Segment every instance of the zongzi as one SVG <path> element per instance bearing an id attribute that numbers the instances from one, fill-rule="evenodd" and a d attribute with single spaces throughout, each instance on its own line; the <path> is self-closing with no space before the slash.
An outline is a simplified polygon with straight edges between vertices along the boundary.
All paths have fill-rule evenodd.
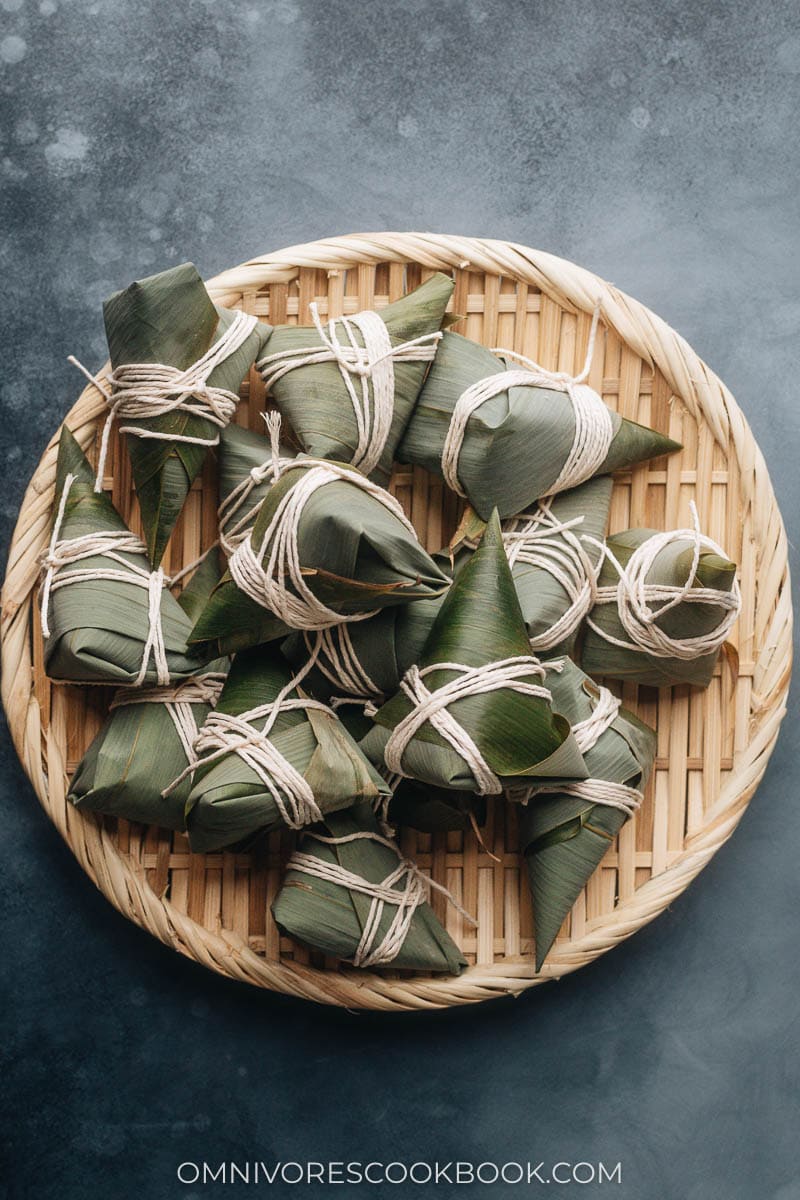
<path id="1" fill-rule="evenodd" d="M 224 653 L 288 634 L 292 629 L 319 630 L 342 622 L 362 620 L 381 608 L 435 595 L 448 587 L 449 579 L 418 543 L 414 530 L 396 499 L 352 468 L 313 459 L 299 459 L 286 465 L 263 501 L 250 536 L 240 542 L 229 560 L 227 571 L 192 632 L 192 641 L 211 644 L 214 653 Z"/>
<path id="2" fill-rule="evenodd" d="M 111 296 L 104 304 L 104 318 L 112 370 L 107 383 L 96 381 L 107 397 L 109 412 L 103 436 L 98 476 L 102 476 L 111 423 L 116 419 L 126 434 L 133 475 L 141 511 L 146 546 L 154 567 L 158 565 L 190 488 L 202 466 L 209 447 L 218 443 L 220 430 L 230 422 L 238 403 L 238 389 L 271 329 L 245 313 L 215 306 L 193 264 L 187 263 L 136 282 Z"/>
<path id="3" fill-rule="evenodd" d="M 527 634 L 504 550 L 499 519 L 494 512 L 477 549 L 450 589 L 433 624 L 418 665 L 412 666 L 402 680 L 400 691 L 374 713 L 375 726 L 360 743 L 371 760 L 396 773 L 438 786 L 487 794 L 499 794 L 505 785 L 531 777 L 583 778 L 586 770 L 566 719 L 552 709 L 544 669 L 530 653 Z"/>
<path id="4" fill-rule="evenodd" d="M 411 414 L 426 373 L 435 354 L 446 307 L 454 287 L 453 279 L 438 273 L 410 293 L 378 312 L 368 310 L 322 323 L 315 304 L 311 306 L 314 327 L 282 325 L 273 329 L 258 365 L 269 393 L 292 427 L 304 449 L 315 457 L 349 463 L 383 484 L 388 481 L 396 449 Z"/>
<path id="5" fill-rule="evenodd" d="M 683 683 L 707 688 L 720 651 L 738 617 L 741 600 L 735 565 L 720 546 L 700 532 L 696 509 L 692 501 L 693 528 L 664 532 L 635 528 L 607 539 L 595 605 L 588 618 L 580 665 L 591 674 L 659 687 Z"/>
<path id="6" fill-rule="evenodd" d="M 445 332 L 396 456 L 400 462 L 418 465 L 443 476 L 451 488 L 467 499 L 484 520 L 496 506 L 501 517 L 518 515 L 536 499 L 578 486 L 589 478 L 675 451 L 677 443 L 653 430 L 619 417 L 606 407 L 599 395 L 578 378 L 550 372 L 525 359 L 521 367 L 509 361 L 509 351 L 498 351 L 500 358 L 479 344 L 457 334 Z"/>
<path id="7" fill-rule="evenodd" d="M 394 841 L 386 837 L 369 806 L 364 806 L 327 816 L 323 825 L 304 833 L 298 848 L 288 862 L 284 882 L 271 908 L 275 921 L 284 934 L 361 968 L 389 966 L 393 969 L 441 972 L 457 975 L 468 965 L 426 901 L 432 884 L 411 861 L 404 859 Z M 474 923 L 462 909 L 462 917 Z"/>
<path id="8" fill-rule="evenodd" d="M 56 510 L 49 549 L 43 561 L 44 576 L 41 594 L 41 608 L 45 669 L 50 678 L 72 682 L 165 687 L 197 673 L 210 656 L 200 647 L 186 645 L 193 622 L 167 589 L 167 580 L 161 568 L 152 571 L 143 542 L 129 531 L 107 495 L 94 491 L 94 472 L 66 425 L 60 435 L 56 481 Z"/>
<path id="9" fill-rule="evenodd" d="M 622 826 L 637 810 L 655 758 L 656 734 L 620 704 L 606 688 L 599 688 L 573 663 L 566 659 L 549 679 L 555 706 L 569 718 L 590 777 L 567 785 L 537 786 L 526 792 L 527 803 L 521 814 L 521 846 L 526 861 L 533 902 L 537 971 L 541 967 L 562 924 L 587 881 L 605 855 Z"/>
<path id="10" fill-rule="evenodd" d="M 332 711 L 305 695 L 274 646 L 261 646 L 236 655 L 221 696 L 196 739 L 194 760 L 184 774 L 193 773 L 193 782 L 186 806 L 186 825 L 192 850 L 209 851 L 229 846 L 259 833 L 282 828 L 298 828 L 322 819 L 325 814 L 363 799 L 372 801 L 391 792 L 386 782 L 377 774 Z"/>

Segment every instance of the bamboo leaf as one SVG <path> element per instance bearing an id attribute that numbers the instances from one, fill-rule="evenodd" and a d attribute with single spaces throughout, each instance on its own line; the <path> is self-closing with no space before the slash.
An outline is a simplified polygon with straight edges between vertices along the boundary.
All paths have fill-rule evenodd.
<path id="1" fill-rule="evenodd" d="M 443 602 L 422 653 L 420 665 L 424 668 L 440 663 L 456 663 L 475 668 L 529 653 L 529 642 L 502 541 L 499 520 L 496 513 L 491 517 L 479 546 L 454 583 Z M 449 706 L 449 711 L 474 740 L 487 764 L 500 778 L 519 781 L 527 777 L 581 778 L 584 774 L 583 762 L 567 723 L 542 697 L 521 695 L 507 689 L 461 698 Z M 467 763 L 428 722 L 414 734 L 403 755 L 404 773 L 430 784 L 458 790 L 472 790 L 476 784 Z M 373 762 L 381 762 L 390 731 L 411 711 L 411 702 L 401 690 L 376 712 L 376 728 L 367 735 L 361 744 Z M 432 692 L 457 676 L 451 669 L 440 669 L 426 675 L 425 684 Z"/>
<path id="2" fill-rule="evenodd" d="M 289 372 L 274 384 L 271 391 L 278 409 L 292 427 L 304 449 L 314 457 L 346 462 L 353 461 L 358 441 L 356 420 L 351 400 L 337 364 L 331 362 L 304 366 Z M 392 345 L 396 346 L 440 329 L 454 285 L 452 278 L 439 273 L 433 276 L 414 291 L 380 311 L 379 315 L 387 327 Z M 393 366 L 395 385 L 393 418 L 383 453 L 371 477 L 384 485 L 388 481 L 397 446 L 409 419 L 430 363 L 396 361 Z M 283 325 L 274 329 L 263 351 L 266 356 L 323 346 L 315 327 Z M 359 344 L 363 346 L 363 338 L 356 333 Z"/>
<path id="3" fill-rule="evenodd" d="M 699 687 L 708 687 L 718 655 L 716 651 L 690 660 L 655 656 L 638 649 L 629 649 L 613 645 L 592 629 L 587 627 L 581 652 L 581 664 L 588 673 L 658 687 L 687 684 Z M 724 614 L 714 603 L 681 603 L 659 617 L 657 623 L 672 638 L 696 637 L 710 632 L 718 626 Z M 681 587 L 691 572 L 693 557 L 692 542 L 688 539 L 666 545 L 658 554 L 648 577 L 650 583 Z M 693 585 L 731 592 L 735 579 L 737 565 L 705 550 L 701 554 Z M 607 545 L 624 569 L 634 551 L 657 531 L 647 529 L 632 529 L 607 538 Z M 629 641 L 615 603 L 606 603 L 593 608 L 590 619 L 607 634 L 620 640 Z M 605 560 L 600 575 L 599 586 L 616 585 L 619 576 L 612 562 Z"/>
<path id="4" fill-rule="evenodd" d="M 112 367 L 141 362 L 159 363 L 185 371 L 220 338 L 235 316 L 235 312 L 214 306 L 197 271 L 190 262 L 177 267 L 131 284 L 128 288 L 111 296 L 104 304 L 104 317 Z M 206 457 L 207 446 L 170 440 L 144 438 L 128 435 L 127 442 L 140 507 L 147 548 L 154 565 L 158 565 L 189 490 Z M 240 347 L 210 373 L 208 384 L 236 392 L 270 331 L 268 327 L 260 323 Z M 155 417 L 137 419 L 136 425 L 157 433 L 212 439 L 218 434 L 217 426 L 203 418 L 180 411 Z"/>
<path id="5" fill-rule="evenodd" d="M 51 592 L 49 611 L 51 632 L 45 643 L 45 667 L 50 678 L 82 682 L 133 683 L 137 678 L 149 632 L 148 591 L 132 582 L 96 580 L 80 580 Z M 76 476 L 68 494 L 60 535 L 62 541 L 101 531 L 127 531 L 124 522 L 105 493 L 94 493 L 94 472 L 66 425 L 61 434 L 57 467 L 56 504 L 60 500 L 67 474 Z M 161 623 L 170 677 L 174 682 L 196 673 L 210 657 L 203 649 L 186 645 L 192 622 L 174 598 L 165 588 L 161 596 Z M 63 578 L 73 571 L 107 567 L 124 571 L 128 562 L 133 580 L 135 568 L 148 569 L 143 555 L 122 554 L 123 564 L 111 563 L 99 554 L 62 568 L 58 577 Z M 150 687 L 158 681 L 152 658 L 143 683 Z"/>
<path id="6" fill-rule="evenodd" d="M 459 460 L 458 477 L 475 511 L 486 520 L 496 506 L 501 517 L 512 516 L 528 508 L 536 498 L 550 494 L 573 443 L 575 420 L 571 403 L 566 393 L 537 387 L 514 387 L 484 402 L 469 418 Z M 457 400 L 470 386 L 505 369 L 506 364 L 482 346 L 453 332 L 444 335 L 397 453 L 398 461 L 414 464 L 441 475 L 441 459 L 446 436 Z M 596 474 L 606 474 L 649 458 L 662 456 L 680 448 L 670 438 L 612 414 L 614 437 L 608 455 Z"/>
<path id="7" fill-rule="evenodd" d="M 268 737 L 277 750 L 308 782 L 320 811 L 327 813 L 364 799 L 372 801 L 390 791 L 333 713 L 298 709 L 280 712 Z M 186 826 L 193 851 L 210 851 L 235 844 L 259 834 L 286 827 L 278 799 L 286 793 L 278 780 L 268 786 L 256 771 L 232 750 L 213 762 L 197 767 L 186 807 Z M 236 655 L 216 711 L 240 717 L 276 699 L 290 681 L 291 672 L 274 647 L 261 646 Z M 254 729 L 264 728 L 264 717 L 249 722 Z M 290 690 L 290 699 L 301 695 L 297 688 Z"/>
<path id="8" fill-rule="evenodd" d="M 584 886 L 605 855 L 626 819 L 623 811 L 563 792 L 534 796 L 522 811 L 520 826 L 520 843 L 526 862 L 533 900 L 536 950 L 536 969 L 540 970 L 565 919 Z M 583 755 L 590 780 L 605 780 L 643 789 L 651 771 L 656 749 L 655 733 L 631 713 L 621 708 L 612 724 Z M 550 677 L 554 703 L 573 725 L 590 717 L 596 688 L 581 669 L 566 659 L 560 672 Z"/>
<path id="9" fill-rule="evenodd" d="M 370 915 L 372 901 L 369 896 L 330 881 L 292 869 L 290 865 L 281 888 L 272 906 L 274 919 L 284 934 L 337 958 L 351 960 L 359 945 Z M 466 966 L 466 961 L 427 903 L 423 903 L 415 911 L 408 931 L 399 952 L 390 965 L 393 970 L 432 971 L 458 975 Z M 371 883 L 379 883 L 396 871 L 400 853 L 379 842 L 364 837 L 339 845 L 326 844 L 307 834 L 300 839 L 299 850 L 326 863 L 335 864 Z M 381 834 L 377 821 L 368 806 L 361 805 L 348 811 L 329 814 L 319 832 L 324 836 L 338 838 L 367 833 Z M 372 945 L 380 945 L 397 911 L 397 906 L 386 902 Z M 405 883 L 399 880 L 394 888 L 400 893 Z"/>
<path id="10" fill-rule="evenodd" d="M 322 487 L 311 496 L 302 513 L 297 534 L 299 560 L 309 589 L 327 606 L 339 613 L 354 615 L 439 594 L 450 581 L 403 524 L 383 503 L 348 480 L 337 480 Z M 286 635 L 292 631 L 280 618 L 242 592 L 226 572 L 193 630 L 192 642 L 212 645 L 215 653 L 225 653 Z M 256 519 L 250 542 L 259 548 L 280 502 L 313 462 L 297 460 L 269 490 Z"/>

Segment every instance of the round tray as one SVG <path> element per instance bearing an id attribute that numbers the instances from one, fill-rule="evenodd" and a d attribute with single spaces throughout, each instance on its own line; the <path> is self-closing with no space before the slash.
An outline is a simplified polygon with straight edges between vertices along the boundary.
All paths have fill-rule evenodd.
<path id="1" fill-rule="evenodd" d="M 463 925 L 457 913 L 434 892 L 433 906 L 472 964 L 459 979 L 362 972 L 327 960 L 280 937 L 269 912 L 292 835 L 273 835 L 254 853 L 190 854 L 184 835 L 83 814 L 65 802 L 68 777 L 105 717 L 110 691 L 51 684 L 44 675 L 36 599 L 39 560 L 49 536 L 56 456 L 54 436 L 27 489 L 11 548 L 2 601 L 2 695 L 16 748 L 40 800 L 90 878 L 120 911 L 175 949 L 230 977 L 320 1002 L 355 1008 L 398 1010 L 464 1004 L 519 991 L 583 967 L 657 915 L 683 890 L 734 830 L 766 767 L 784 711 L 790 673 L 791 614 L 785 533 L 764 461 L 742 414 L 727 389 L 678 335 L 649 310 L 584 269 L 547 254 L 504 242 L 435 235 L 389 233 L 336 238 L 290 248 L 226 271 L 208 284 L 214 299 L 277 323 L 308 322 L 311 300 L 330 317 L 388 303 L 438 269 L 455 274 L 453 311 L 464 316 L 456 329 L 489 346 L 506 345 L 552 368 L 574 371 L 583 360 L 593 308 L 601 302 L 602 324 L 590 380 L 610 406 L 683 442 L 683 452 L 616 477 L 609 528 L 686 526 L 690 498 L 697 502 L 702 526 L 740 564 L 743 606 L 733 637 L 738 652 L 723 656 L 708 691 L 622 687 L 623 701 L 659 730 L 657 759 L 644 806 L 624 828 L 572 911 L 541 973 L 534 972 L 528 885 L 517 852 L 514 805 L 493 804 L 484 837 L 493 859 L 471 835 L 402 833 L 403 849 L 479 918 L 477 931 Z M 398 467 L 391 482 L 428 549 L 439 549 L 455 528 L 460 507 L 441 482 L 417 468 Z M 167 569 L 174 572 L 215 539 L 216 490 L 213 461 L 190 496 L 168 552 Z M 65 419 L 84 448 L 92 450 L 104 404 L 97 390 L 89 386 Z M 117 439 L 106 484 L 125 519 L 140 530 L 129 467 Z M 264 389 L 254 370 L 243 387 L 238 420 L 260 429 Z"/>

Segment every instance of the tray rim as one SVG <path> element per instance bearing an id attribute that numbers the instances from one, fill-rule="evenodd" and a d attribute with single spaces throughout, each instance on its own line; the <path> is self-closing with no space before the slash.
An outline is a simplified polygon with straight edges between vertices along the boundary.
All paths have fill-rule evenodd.
<path id="1" fill-rule="evenodd" d="M 233 304 L 266 285 L 290 281 L 304 267 L 333 272 L 381 262 L 416 263 L 431 269 L 459 268 L 514 278 L 537 288 L 571 312 L 591 313 L 599 302 L 603 319 L 642 360 L 658 369 L 695 418 L 709 424 L 716 441 L 738 460 L 741 501 L 752 509 L 754 535 L 768 559 L 759 576 L 760 589 L 774 608 L 764 646 L 758 649 L 749 717 L 751 733 L 699 831 L 685 841 L 682 853 L 578 941 L 558 944 L 538 975 L 531 957 L 507 958 L 489 966 L 471 966 L 458 978 L 387 979 L 375 973 L 350 970 L 326 971 L 290 961 L 266 961 L 231 931 L 206 929 L 156 895 L 100 823 L 66 804 L 66 766 L 51 723 L 44 734 L 38 702 L 34 694 L 30 630 L 39 556 L 47 540 L 55 475 L 57 430 L 28 483 L 10 546 L 0 621 L 0 651 L 2 699 L 15 748 L 39 800 L 89 877 L 119 911 L 174 949 L 227 976 L 322 1003 L 388 1011 L 446 1007 L 512 995 L 585 966 L 660 914 L 689 884 L 734 831 L 765 770 L 785 714 L 792 662 L 792 613 L 786 535 L 764 458 L 733 395 L 681 336 L 645 306 L 584 268 L 548 253 L 505 241 L 437 234 L 388 232 L 346 235 L 293 246 L 251 260 L 214 277 L 206 286 L 215 302 Z M 64 420 L 85 449 L 91 442 L 104 402 L 98 390 L 89 384 Z"/>

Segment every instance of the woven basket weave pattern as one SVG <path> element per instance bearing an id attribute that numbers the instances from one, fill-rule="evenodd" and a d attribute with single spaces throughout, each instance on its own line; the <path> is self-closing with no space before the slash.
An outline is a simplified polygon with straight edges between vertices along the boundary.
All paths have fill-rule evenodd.
<path id="1" fill-rule="evenodd" d="M 479 918 L 474 931 L 434 892 L 433 906 L 473 965 L 460 979 L 404 977 L 345 969 L 280 937 L 268 912 L 293 836 L 276 834 L 256 853 L 190 855 L 185 836 L 80 814 L 66 803 L 67 779 L 107 713 L 110 690 L 52 685 L 42 671 L 42 641 L 35 607 L 38 561 L 47 541 L 55 476 L 55 438 L 28 487 L 11 550 L 2 609 L 3 698 L 16 747 L 39 798 L 88 874 L 120 911 L 175 948 L 226 975 L 326 1003 L 391 1010 L 475 1002 L 575 971 L 660 913 L 685 887 L 732 832 L 763 773 L 783 715 L 790 671 L 791 618 L 785 536 L 764 462 L 741 413 L 727 390 L 678 335 L 648 310 L 588 272 L 557 258 L 506 243 L 428 235 L 386 234 L 342 238 L 289 249 L 222 274 L 208 286 L 215 301 L 247 310 L 273 323 L 309 322 L 309 304 L 316 299 L 323 318 L 388 304 L 436 270 L 455 271 L 454 312 L 465 315 L 457 330 L 489 346 L 506 346 L 553 369 L 575 371 L 583 362 L 594 305 L 601 302 L 603 322 L 589 380 L 611 407 L 684 443 L 682 453 L 637 468 L 615 480 L 609 528 L 686 526 L 692 497 L 704 528 L 741 566 L 743 608 L 733 638 L 740 661 L 724 656 L 707 692 L 617 687 L 625 703 L 659 731 L 657 761 L 641 812 L 624 828 L 574 909 L 540 975 L 535 975 L 531 956 L 533 929 L 525 870 L 518 859 L 515 809 L 493 801 L 484 838 L 496 861 L 470 835 L 403 832 L 403 849 Z M 453 532 L 460 512 L 459 499 L 421 469 L 397 467 L 391 484 L 428 548 L 437 550 Z M 216 484 L 212 460 L 189 498 L 171 543 L 165 568 L 172 573 L 197 556 L 216 537 Z M 129 467 L 120 439 L 115 436 L 106 485 L 123 516 L 140 532 Z M 66 419 L 82 445 L 94 453 L 103 407 L 98 390 L 88 387 Z M 252 370 L 237 417 L 241 423 L 263 431 L 264 386 Z"/>

